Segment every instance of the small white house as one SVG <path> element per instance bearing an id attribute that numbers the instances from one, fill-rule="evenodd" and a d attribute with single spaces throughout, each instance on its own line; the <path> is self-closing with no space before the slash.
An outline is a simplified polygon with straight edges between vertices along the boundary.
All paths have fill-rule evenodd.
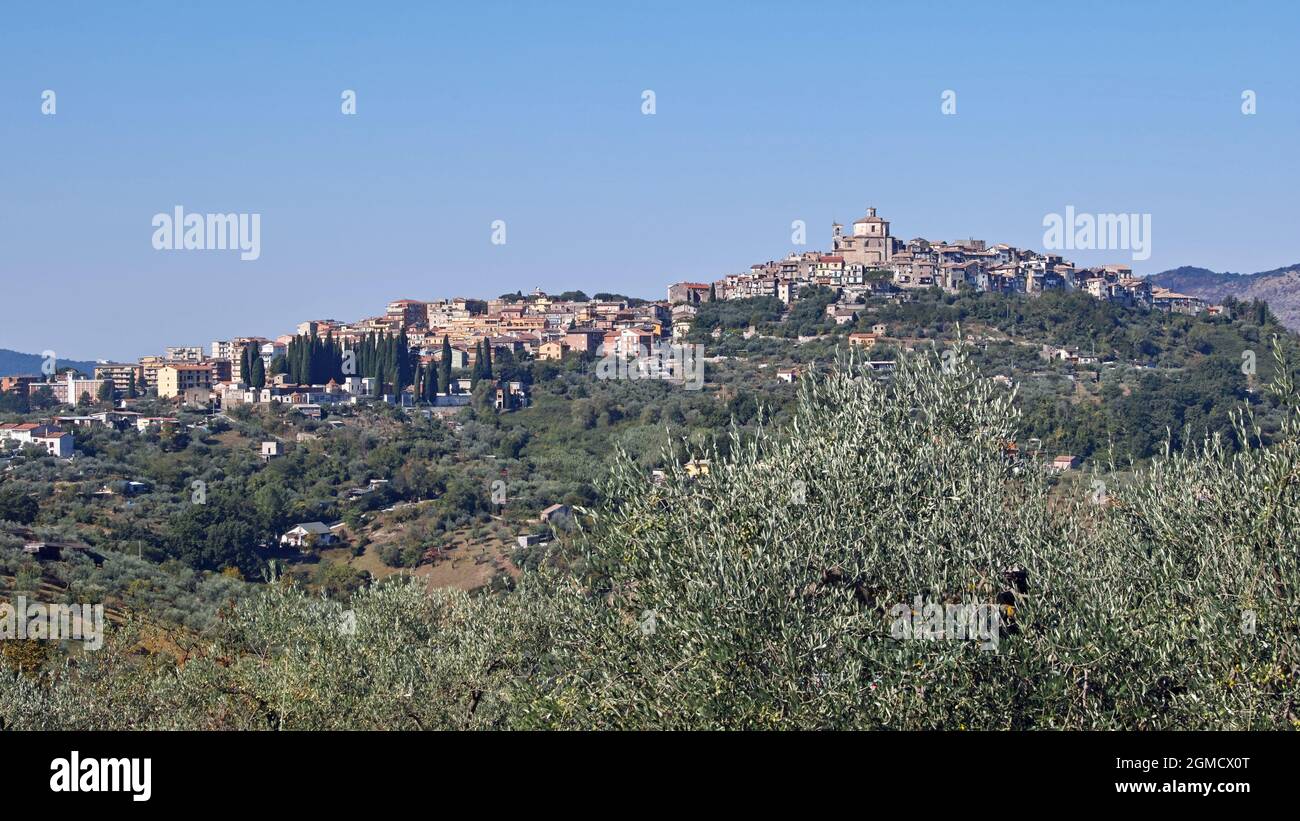
<path id="1" fill-rule="evenodd" d="M 321 545 L 328 545 L 338 542 L 339 538 L 330 527 L 319 521 L 300 523 L 281 536 L 280 541 L 282 545 L 291 546 L 303 549 Z"/>
<path id="2" fill-rule="evenodd" d="M 31 440 L 33 444 L 43 447 L 53 456 L 60 458 L 69 458 L 73 456 L 74 448 L 74 438 L 71 433 L 58 431 L 50 431 L 46 433 L 33 436 Z"/>

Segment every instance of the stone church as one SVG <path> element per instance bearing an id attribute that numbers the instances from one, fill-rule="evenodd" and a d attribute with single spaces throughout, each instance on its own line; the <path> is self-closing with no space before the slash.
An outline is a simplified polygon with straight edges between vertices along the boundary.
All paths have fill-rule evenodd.
<path id="1" fill-rule="evenodd" d="M 892 258 L 895 240 L 890 236 L 890 222 L 877 216 L 875 207 L 873 207 L 868 209 L 867 215 L 855 221 L 852 226 L 852 235 L 845 235 L 841 224 L 833 223 L 833 255 L 842 256 L 846 265 L 861 264 L 867 267 L 882 267 Z"/>

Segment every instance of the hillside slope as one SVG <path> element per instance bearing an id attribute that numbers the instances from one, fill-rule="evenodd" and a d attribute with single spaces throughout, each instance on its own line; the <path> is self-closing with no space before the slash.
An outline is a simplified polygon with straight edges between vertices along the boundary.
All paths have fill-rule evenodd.
<path id="1" fill-rule="evenodd" d="M 1215 272 L 1202 268 L 1186 266 L 1152 275 L 1151 280 L 1154 284 L 1216 303 L 1230 296 L 1240 300 L 1260 299 L 1267 302 L 1273 312 L 1291 330 L 1300 330 L 1300 262 L 1286 267 L 1248 275 L 1223 272 Z"/>
<path id="2" fill-rule="evenodd" d="M 27 374 L 38 375 L 42 373 L 41 367 L 44 360 L 41 355 L 24 353 L 7 349 L 0 349 L 0 376 L 23 375 Z M 61 359 L 56 361 L 59 368 L 73 367 L 88 375 L 93 372 L 94 362 Z"/>

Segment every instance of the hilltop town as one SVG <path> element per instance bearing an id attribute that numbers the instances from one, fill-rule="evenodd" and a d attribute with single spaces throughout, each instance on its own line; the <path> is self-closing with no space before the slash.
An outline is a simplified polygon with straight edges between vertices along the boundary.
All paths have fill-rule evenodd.
<path id="1" fill-rule="evenodd" d="M 696 304 L 703 300 L 771 296 L 788 305 L 797 300 L 800 290 L 810 284 L 843 289 L 840 301 L 850 305 L 878 295 L 895 299 L 920 289 L 937 288 L 952 294 L 964 290 L 1035 296 L 1052 291 L 1077 290 L 1108 301 L 1143 308 L 1192 314 L 1218 310 L 1199 299 L 1153 285 L 1145 278 L 1134 276 L 1131 267 L 1120 264 L 1081 269 L 1059 255 L 1041 253 L 1000 243 L 991 245 L 980 239 L 936 241 L 919 237 L 904 241 L 891 235 L 891 224 L 872 207 L 845 232 L 843 224 L 833 223 L 830 250 L 808 251 L 752 265 L 747 272 L 727 275 L 712 283 L 679 282 L 668 289 L 669 303 Z M 689 310 L 674 311 L 674 320 L 690 316 Z"/>
<path id="2" fill-rule="evenodd" d="M 839 325 L 853 322 L 872 299 L 906 303 L 922 290 L 1028 295 L 1075 291 L 1122 306 L 1180 314 L 1218 314 L 1223 308 L 1156 286 L 1123 264 L 1081 269 L 1062 257 L 975 239 L 953 241 L 901 240 L 892 235 L 890 223 L 871 208 L 849 228 L 833 223 L 828 251 L 807 251 L 752 265 L 747 272 L 725 275 L 711 282 L 680 282 L 670 285 L 663 301 L 570 291 L 554 297 L 539 290 L 485 300 L 462 297 L 435 300 L 399 299 L 389 302 L 383 314 L 352 321 L 321 319 L 300 322 L 293 333 L 272 338 L 246 336 L 215 340 L 207 346 L 172 346 L 134 362 L 99 362 L 90 375 L 73 372 L 0 377 L 0 391 L 23 391 L 40 406 L 115 400 L 121 404 L 112 421 L 146 428 L 167 418 L 132 417 L 125 409 L 132 399 L 148 395 L 190 406 L 224 410 L 241 405 L 284 403 L 319 419 L 322 406 L 373 401 L 450 408 L 466 405 L 478 376 L 489 372 L 492 358 L 560 360 L 569 355 L 648 356 L 660 346 L 685 341 L 702 303 L 770 297 L 791 308 L 809 288 L 833 289 L 836 295 L 824 310 Z M 71 454 L 72 438 L 55 424 L 0 430 L 0 436 L 39 445 L 58 457 Z M 502 411 L 527 405 L 527 386 L 517 381 L 494 383 L 494 404 Z M 870 345 L 881 332 L 857 334 L 850 343 Z"/>

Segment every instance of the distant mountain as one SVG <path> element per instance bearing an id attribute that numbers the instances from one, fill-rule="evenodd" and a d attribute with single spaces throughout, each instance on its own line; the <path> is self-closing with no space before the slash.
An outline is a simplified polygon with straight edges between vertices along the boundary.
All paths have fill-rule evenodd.
<path id="1" fill-rule="evenodd" d="M 1152 283 L 1171 290 L 1217 303 L 1230 296 L 1240 300 L 1260 299 L 1268 303 L 1273 313 L 1290 329 L 1300 331 L 1300 262 L 1286 267 L 1252 274 L 1222 273 L 1196 267 L 1186 266 L 1162 272 L 1151 276 Z"/>
<path id="2" fill-rule="evenodd" d="M 41 367 L 44 359 L 41 355 L 23 353 L 7 349 L 0 349 L 0 376 L 23 375 L 27 374 L 38 375 L 42 373 Z M 57 368 L 73 367 L 89 376 L 93 372 L 94 362 L 58 359 L 56 363 Z"/>

